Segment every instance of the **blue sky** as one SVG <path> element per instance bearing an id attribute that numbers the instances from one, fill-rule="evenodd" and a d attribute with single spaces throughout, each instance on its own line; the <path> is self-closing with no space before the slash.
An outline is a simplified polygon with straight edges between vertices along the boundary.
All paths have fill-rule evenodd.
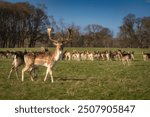
<path id="1" fill-rule="evenodd" d="M 63 18 L 65 23 L 69 24 L 74 23 L 77 25 L 81 26 L 81 28 L 84 28 L 86 25 L 91 24 L 99 24 L 105 27 L 107 27 L 114 32 L 115 35 L 119 30 L 119 27 L 122 23 L 123 19 L 127 14 L 132 13 L 136 15 L 138 17 L 150 16 L 150 0 L 8 0 L 6 1 L 14 2 L 18 2 L 29 1 L 30 3 L 35 5 L 41 3 L 46 5 L 48 14 L 50 16 L 54 16 L 54 17 L 57 21 L 62 18 Z"/>

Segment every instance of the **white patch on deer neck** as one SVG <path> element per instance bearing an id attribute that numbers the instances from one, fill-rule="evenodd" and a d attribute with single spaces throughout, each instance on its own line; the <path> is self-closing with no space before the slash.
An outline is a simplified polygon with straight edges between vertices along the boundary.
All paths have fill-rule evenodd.
<path id="1" fill-rule="evenodd" d="M 56 55 L 54 59 L 56 61 L 58 61 L 59 60 L 62 53 L 62 51 L 58 50 L 57 49 Z"/>

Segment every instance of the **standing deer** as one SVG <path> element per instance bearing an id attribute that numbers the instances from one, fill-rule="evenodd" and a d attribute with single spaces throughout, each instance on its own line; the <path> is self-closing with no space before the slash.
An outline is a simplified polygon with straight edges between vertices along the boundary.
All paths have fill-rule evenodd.
<path id="1" fill-rule="evenodd" d="M 146 53 L 142 51 L 143 59 L 145 61 L 149 60 L 150 58 L 150 53 Z"/>
<path id="2" fill-rule="evenodd" d="M 134 56 L 134 52 L 127 52 L 129 53 L 124 52 L 120 51 L 122 50 L 118 50 L 118 53 L 120 57 L 123 64 L 125 65 L 127 63 L 129 66 L 131 64 L 131 60 L 135 59 L 133 58 Z"/>
<path id="3" fill-rule="evenodd" d="M 38 54 L 32 53 L 26 54 L 24 57 L 25 66 L 22 70 L 22 81 L 24 81 L 24 73 L 27 71 L 31 71 L 35 68 L 33 67 L 40 66 L 45 66 L 47 68 L 44 80 L 45 82 L 48 76 L 48 74 L 50 74 L 51 80 L 52 84 L 53 83 L 53 79 L 52 70 L 54 66 L 61 57 L 63 53 L 63 44 L 70 40 L 71 29 L 68 29 L 69 35 L 68 34 L 68 39 L 64 40 L 55 40 L 51 38 L 51 28 L 48 28 L 47 30 L 50 41 L 54 42 L 53 43 L 53 45 L 57 46 L 56 47 L 54 52 L 52 53 L 42 52 L 44 53 L 36 53 Z M 31 77 L 32 82 L 33 80 L 32 73 L 31 75 L 30 73 Z"/>
<path id="4" fill-rule="evenodd" d="M 26 50 L 23 52 L 19 51 L 15 52 L 11 52 L 11 53 L 13 56 L 13 60 L 11 69 L 8 76 L 8 79 L 10 79 L 10 77 L 14 69 L 17 79 L 19 79 L 18 76 L 18 69 L 23 63 L 24 65 L 24 55 L 27 53 Z"/>

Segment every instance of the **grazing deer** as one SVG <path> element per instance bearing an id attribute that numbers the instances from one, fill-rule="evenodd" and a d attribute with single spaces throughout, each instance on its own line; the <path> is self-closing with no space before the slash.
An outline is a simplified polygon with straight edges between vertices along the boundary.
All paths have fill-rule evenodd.
<path id="1" fill-rule="evenodd" d="M 150 59 L 150 53 L 146 53 L 142 51 L 143 59 L 144 61 L 148 61 L 146 60 Z"/>
<path id="2" fill-rule="evenodd" d="M 44 79 L 45 82 L 49 73 L 50 74 L 51 80 L 52 84 L 53 83 L 53 79 L 52 70 L 54 66 L 61 57 L 63 53 L 63 44 L 70 40 L 70 34 L 72 30 L 70 29 L 68 29 L 69 32 L 68 39 L 59 41 L 60 40 L 55 40 L 51 38 L 51 28 L 48 28 L 47 31 L 48 31 L 48 35 L 51 42 L 52 40 L 53 44 L 53 45 L 57 46 L 56 47 L 54 52 L 52 53 L 47 53 L 45 52 L 36 54 L 34 53 L 30 53 L 25 55 L 24 58 L 25 66 L 22 70 L 22 81 L 24 81 L 24 73 L 27 71 L 31 71 L 35 68 L 33 67 L 40 66 L 45 66 L 47 68 L 46 73 Z M 33 82 L 33 77 L 31 73 L 30 76 L 31 74 L 31 79 Z"/>

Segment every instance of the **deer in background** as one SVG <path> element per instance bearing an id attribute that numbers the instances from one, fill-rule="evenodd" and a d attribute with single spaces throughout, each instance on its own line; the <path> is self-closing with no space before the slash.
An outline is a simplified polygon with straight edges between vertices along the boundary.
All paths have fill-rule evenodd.
<path id="1" fill-rule="evenodd" d="M 44 81 L 46 81 L 48 76 L 49 73 L 50 75 L 52 84 L 54 80 L 53 81 L 53 77 L 52 73 L 53 74 L 52 70 L 54 66 L 60 59 L 63 53 L 63 47 L 66 42 L 70 41 L 70 35 L 72 30 L 70 29 L 68 29 L 68 36 L 66 40 L 63 39 L 59 40 L 55 40 L 51 38 L 51 28 L 49 28 L 47 29 L 49 40 L 50 38 L 50 42 L 51 40 L 54 46 L 55 44 L 55 48 L 56 47 L 54 52 L 52 53 L 47 53 L 45 52 L 36 54 L 34 53 L 29 53 L 25 55 L 24 56 L 25 67 L 22 70 L 22 81 L 24 81 L 24 74 L 27 70 L 28 71 L 32 72 L 33 69 L 38 66 L 45 66 L 47 68 L 46 73 L 44 79 Z M 32 82 L 34 80 L 32 74 L 30 74 Z"/>
<path id="2" fill-rule="evenodd" d="M 145 61 L 149 60 L 150 58 L 150 53 L 146 53 L 142 51 L 143 59 Z"/>
<path id="3" fill-rule="evenodd" d="M 125 65 L 127 63 L 129 66 L 131 64 L 131 60 L 134 60 L 134 52 L 130 52 L 126 53 L 125 51 L 123 52 L 120 50 L 118 50 L 118 53 L 120 57 L 123 64 Z"/>

